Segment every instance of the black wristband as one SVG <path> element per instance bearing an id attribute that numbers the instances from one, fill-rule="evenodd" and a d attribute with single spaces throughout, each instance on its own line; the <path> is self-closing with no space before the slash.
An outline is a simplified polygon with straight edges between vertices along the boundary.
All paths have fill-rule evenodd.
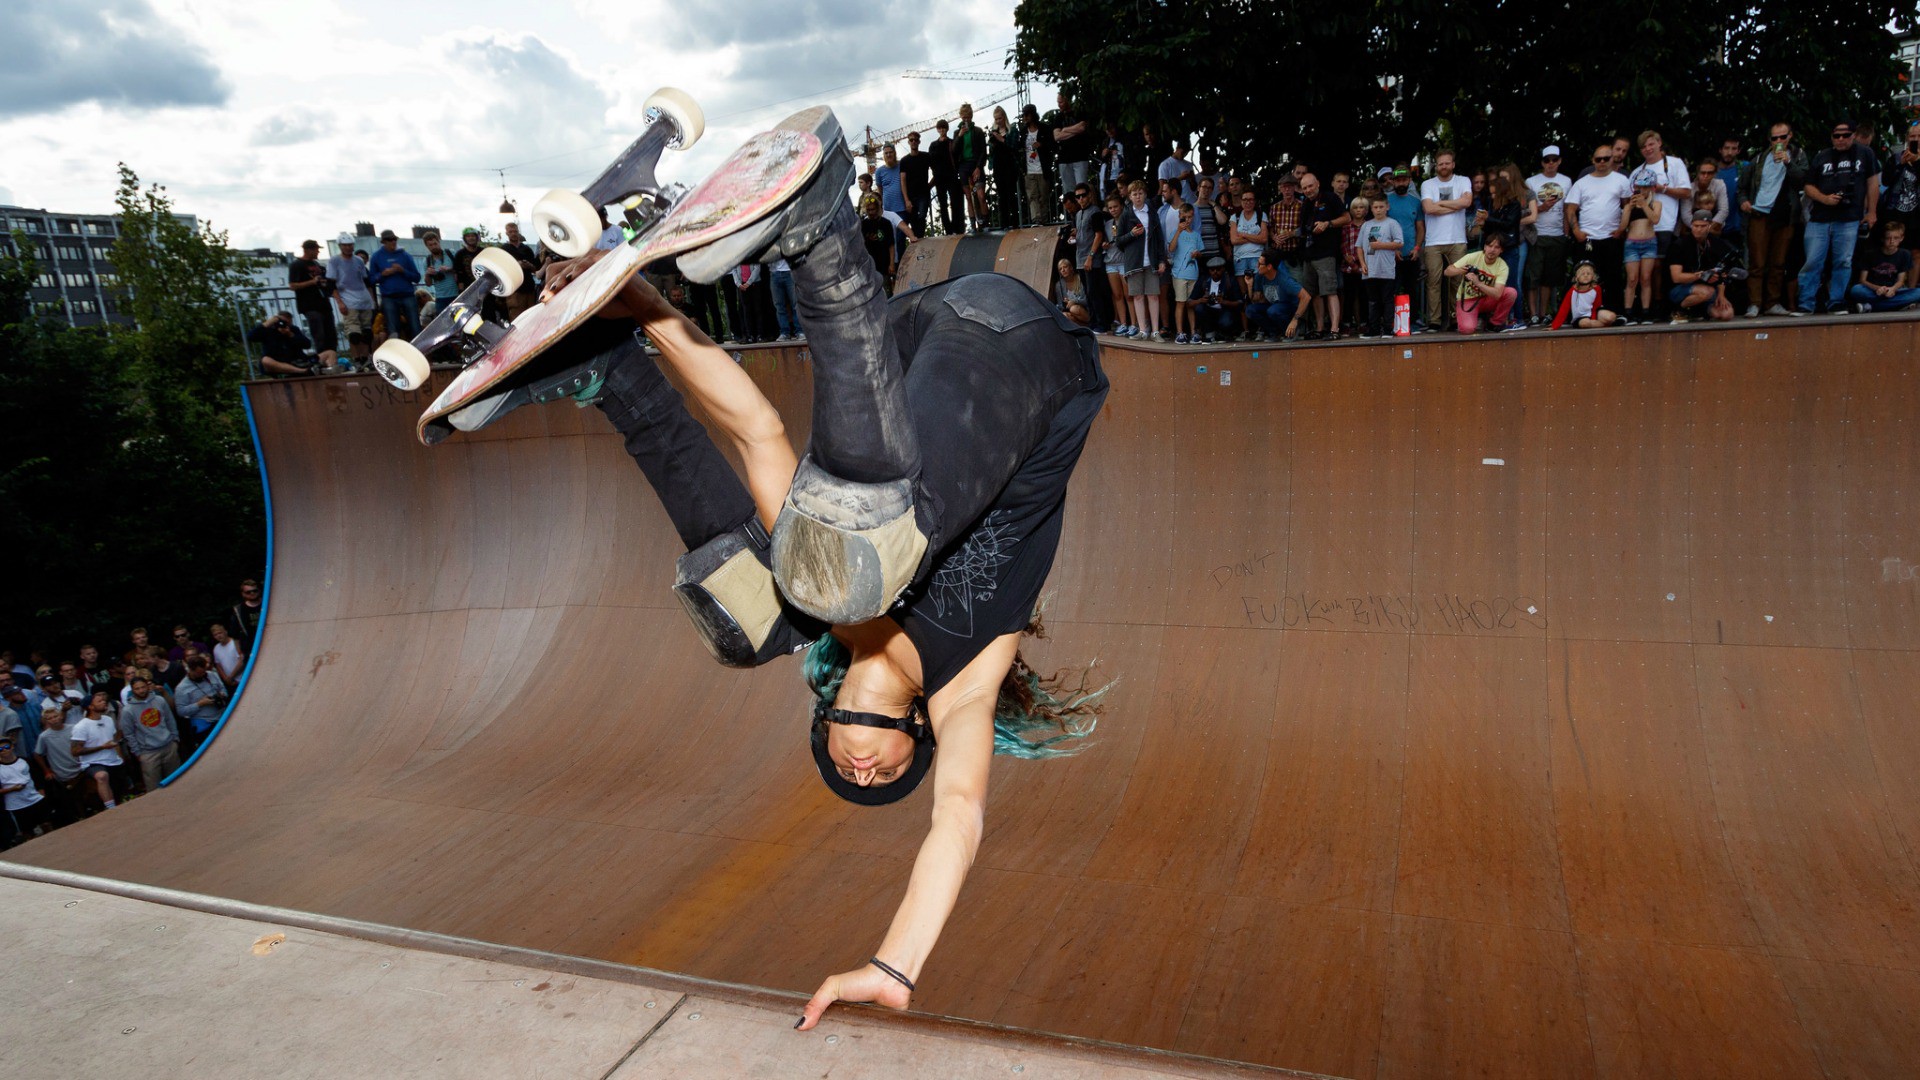
<path id="1" fill-rule="evenodd" d="M 870 963 L 887 975 L 903 985 L 912 993 L 915 989 L 915 984 L 901 972 L 882 961 L 876 956 L 870 958 Z"/>

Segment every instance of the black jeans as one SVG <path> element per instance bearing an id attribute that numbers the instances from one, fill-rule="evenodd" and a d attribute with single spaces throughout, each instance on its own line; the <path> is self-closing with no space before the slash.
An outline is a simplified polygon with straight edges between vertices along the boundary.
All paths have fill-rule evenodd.
<path id="1" fill-rule="evenodd" d="M 929 541 L 928 559 L 977 521 L 1036 447 L 1066 441 L 1077 451 L 1108 390 L 1092 332 L 1069 321 L 1023 283 L 1002 275 L 976 275 L 904 294 L 889 304 L 848 212 L 805 257 L 792 259 L 798 312 L 814 361 L 814 401 L 810 452 L 819 466 L 840 479 L 869 483 L 908 478 L 915 481 L 915 515 Z M 631 321 L 593 319 L 561 346 L 586 357 L 613 352 L 601 405 L 690 550 L 744 523 L 756 514 L 749 492 L 681 398 L 637 342 Z"/>
<path id="2" fill-rule="evenodd" d="M 1367 323 L 1373 336 L 1380 337 L 1391 334 L 1395 301 L 1399 288 L 1398 282 L 1394 279 L 1365 278 L 1363 282 L 1368 308 Z"/>
<path id="3" fill-rule="evenodd" d="M 1603 305 L 1611 303 L 1610 309 L 1624 314 L 1627 309 L 1625 297 L 1624 237 L 1592 238 L 1575 249 L 1575 261 L 1586 260 L 1593 262 L 1602 287 Z"/>

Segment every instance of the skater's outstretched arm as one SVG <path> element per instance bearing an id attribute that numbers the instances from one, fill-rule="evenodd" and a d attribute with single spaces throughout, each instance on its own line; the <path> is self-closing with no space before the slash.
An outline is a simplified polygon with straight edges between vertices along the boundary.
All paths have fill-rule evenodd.
<path id="1" fill-rule="evenodd" d="M 874 957 L 915 982 L 954 907 L 981 840 L 989 769 L 993 753 L 993 720 L 1000 687 L 1015 658 L 1020 634 L 999 636 L 928 702 L 928 711 L 939 741 L 931 825 L 914 864 L 905 896 Z M 897 1009 L 908 1007 L 911 991 L 872 963 L 827 978 L 806 1006 L 798 1029 L 811 1030 L 834 1001 L 873 1002 Z"/>
<path id="2" fill-rule="evenodd" d="M 716 433 L 731 443 L 743 462 L 747 487 L 762 525 L 771 531 L 799 466 L 779 413 L 737 363 L 679 310 L 675 308 L 638 272 L 600 312 L 601 317 L 630 317 L 637 321 L 684 392 L 695 401 Z M 549 270 L 546 295 L 556 294 L 604 253 L 597 252 Z"/>

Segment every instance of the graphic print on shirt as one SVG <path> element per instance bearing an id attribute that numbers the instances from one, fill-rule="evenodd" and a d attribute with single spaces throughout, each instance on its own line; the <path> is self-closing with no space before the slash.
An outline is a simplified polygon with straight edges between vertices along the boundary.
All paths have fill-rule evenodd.
<path id="1" fill-rule="evenodd" d="M 156 728 L 162 726 L 162 714 L 156 707 L 150 706 L 141 712 L 138 722 L 143 726 L 150 728 Z"/>
<path id="2" fill-rule="evenodd" d="M 926 595 L 933 616 L 928 621 L 943 632 L 965 638 L 974 635 L 974 604 L 990 602 L 999 586 L 999 569 L 1011 560 L 1011 551 L 1020 539 L 1007 522 L 1008 512 L 996 509 L 986 515 L 972 531 L 964 543 L 942 560 L 928 583 Z"/>

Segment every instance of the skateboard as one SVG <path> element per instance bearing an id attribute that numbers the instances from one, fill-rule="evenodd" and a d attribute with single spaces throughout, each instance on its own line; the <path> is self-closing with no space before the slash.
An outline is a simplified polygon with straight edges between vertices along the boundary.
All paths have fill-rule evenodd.
<path id="1" fill-rule="evenodd" d="M 660 218 L 684 189 L 660 186 L 654 168 L 665 148 L 688 149 L 704 131 L 704 116 L 698 105 L 684 92 L 670 87 L 658 89 L 642 107 L 646 129 L 580 193 L 559 189 L 550 191 L 534 206 L 534 230 L 548 249 L 569 260 L 591 251 L 603 233 L 600 207 L 618 203 L 629 228 L 638 231 Z M 518 290 L 525 280 L 519 263 L 498 248 L 487 248 L 474 257 L 475 279 L 409 342 L 389 339 L 371 358 L 376 372 L 400 389 L 409 391 L 423 385 L 429 375 L 428 355 L 444 348 L 456 348 L 464 365 L 482 359 L 505 334 L 506 328 L 481 316 L 487 292 L 503 298 Z"/>
<path id="2" fill-rule="evenodd" d="M 753 135 L 710 175 L 628 243 L 615 247 L 559 293 L 524 311 L 510 326 L 477 329 L 471 360 L 423 414 L 416 429 L 423 444 L 436 445 L 455 431 L 449 416 L 488 393 L 594 314 L 619 292 L 634 273 L 648 265 L 703 246 L 775 211 L 812 179 L 827 153 L 811 130 L 782 128 Z"/>

